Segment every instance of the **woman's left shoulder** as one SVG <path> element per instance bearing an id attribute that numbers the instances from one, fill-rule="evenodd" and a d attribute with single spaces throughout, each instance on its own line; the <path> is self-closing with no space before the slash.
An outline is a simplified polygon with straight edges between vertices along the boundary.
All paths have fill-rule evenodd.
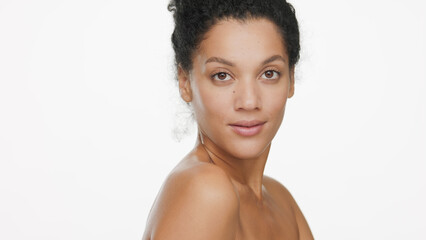
<path id="1" fill-rule="evenodd" d="M 303 214 L 295 200 L 291 194 L 285 186 L 278 181 L 268 176 L 263 176 L 263 183 L 267 191 L 276 199 L 280 202 L 284 204 L 289 204 L 293 210 L 294 214 L 299 230 L 299 239 L 308 240 L 314 239 L 309 226 Z"/>
<path id="2" fill-rule="evenodd" d="M 293 199 L 292 195 L 291 194 L 285 186 L 278 181 L 271 177 L 264 175 L 263 178 L 263 182 L 264 186 L 268 192 L 276 197 L 283 198 L 287 198 Z"/>

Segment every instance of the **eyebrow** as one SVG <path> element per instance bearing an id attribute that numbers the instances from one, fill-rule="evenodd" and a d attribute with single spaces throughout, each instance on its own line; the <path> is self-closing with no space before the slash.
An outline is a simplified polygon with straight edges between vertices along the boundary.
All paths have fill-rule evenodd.
<path id="1" fill-rule="evenodd" d="M 284 62 L 285 63 L 286 63 L 285 58 L 280 55 L 275 55 L 269 58 L 264 61 L 263 60 L 263 65 L 265 65 L 269 63 L 273 62 L 277 60 L 280 60 Z"/>
<path id="2" fill-rule="evenodd" d="M 211 57 L 204 63 L 206 64 L 212 62 L 216 62 L 231 66 L 233 66 L 235 65 L 231 62 L 225 59 L 218 57 Z M 284 63 L 286 62 L 284 58 L 280 55 L 274 55 L 267 59 L 262 62 L 262 65 L 265 65 L 269 63 L 273 62 L 277 60 L 280 60 L 284 62 Z"/>
<path id="3" fill-rule="evenodd" d="M 208 59 L 205 63 L 206 64 L 212 62 L 216 62 L 231 66 L 234 66 L 234 64 L 229 61 L 222 58 L 216 57 L 212 57 Z"/>

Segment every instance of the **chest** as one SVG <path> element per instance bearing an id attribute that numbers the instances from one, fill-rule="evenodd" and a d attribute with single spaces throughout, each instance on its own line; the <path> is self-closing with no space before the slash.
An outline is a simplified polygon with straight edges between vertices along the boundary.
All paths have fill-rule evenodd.
<path id="1" fill-rule="evenodd" d="M 295 217 L 293 211 L 289 205 L 285 203 L 278 203 L 273 201 L 273 199 L 265 199 L 264 203 L 260 206 L 249 202 L 240 201 L 239 225 L 236 236 L 236 240 L 261 240 L 265 239 L 272 240 L 286 240 L 299 239 L 298 229 Z"/>

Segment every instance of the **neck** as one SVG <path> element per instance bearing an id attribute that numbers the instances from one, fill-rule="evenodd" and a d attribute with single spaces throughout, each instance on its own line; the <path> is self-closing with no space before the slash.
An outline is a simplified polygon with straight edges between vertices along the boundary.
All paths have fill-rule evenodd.
<path id="1" fill-rule="evenodd" d="M 263 199 L 262 193 L 263 175 L 264 170 L 270 148 L 270 143 L 262 153 L 255 157 L 247 159 L 236 158 L 220 148 L 215 144 L 206 136 L 200 132 L 199 132 L 195 148 L 204 148 L 205 152 L 205 157 L 210 159 L 213 163 L 224 170 L 229 175 L 233 182 L 243 190 L 251 190 L 259 200 Z"/>

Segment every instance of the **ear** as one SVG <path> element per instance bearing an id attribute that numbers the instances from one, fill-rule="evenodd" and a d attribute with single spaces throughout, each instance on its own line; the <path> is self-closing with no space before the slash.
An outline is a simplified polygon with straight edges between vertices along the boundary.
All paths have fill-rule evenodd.
<path id="1" fill-rule="evenodd" d="M 178 75 L 179 89 L 181 97 L 184 101 L 188 103 L 192 101 L 192 91 L 190 83 L 190 78 L 189 73 L 187 73 L 179 64 L 178 69 Z"/>
<path id="2" fill-rule="evenodd" d="M 291 98 L 294 94 L 295 88 L 294 71 L 295 67 L 293 66 L 290 70 L 290 80 L 289 87 L 288 98 Z"/>

